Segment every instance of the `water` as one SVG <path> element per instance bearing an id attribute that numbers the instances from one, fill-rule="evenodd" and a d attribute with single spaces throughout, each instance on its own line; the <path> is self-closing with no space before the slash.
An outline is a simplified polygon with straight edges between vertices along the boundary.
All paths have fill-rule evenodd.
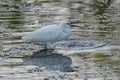
<path id="1" fill-rule="evenodd" d="M 69 79 L 76 80 L 74 79 L 83 80 L 94 80 L 92 79 L 101 80 L 119 80 L 120 72 L 120 44 L 120 2 L 119 0 L 8 0 L 0 0 L 0 7 L 1 5 L 0 12 L 0 54 L 0 79 L 3 80 L 31 80 L 35 79 L 38 80 L 47 80 L 45 79 L 54 80 L 56 79 L 61 80 L 71 80 Z M 73 32 L 69 39 L 70 40 L 80 41 L 81 47 L 75 51 L 73 46 L 72 50 L 64 48 L 64 45 L 59 47 L 63 49 L 57 49 L 54 55 L 44 56 L 45 51 L 41 52 L 42 57 L 31 57 L 34 53 L 38 53 L 38 51 L 43 47 L 35 45 L 31 43 L 25 43 L 25 44 L 21 41 L 21 37 L 24 32 L 28 32 L 33 31 L 43 26 L 55 23 L 59 23 L 61 19 L 62 20 L 66 20 L 71 22 L 71 27 Z M 105 45 L 100 46 L 97 42 L 101 43 L 105 43 Z M 87 44 L 82 44 L 82 41 Z M 67 42 L 62 42 L 65 44 Z M 92 45 L 88 44 L 92 43 Z M 98 47 L 93 47 L 96 46 Z"/>

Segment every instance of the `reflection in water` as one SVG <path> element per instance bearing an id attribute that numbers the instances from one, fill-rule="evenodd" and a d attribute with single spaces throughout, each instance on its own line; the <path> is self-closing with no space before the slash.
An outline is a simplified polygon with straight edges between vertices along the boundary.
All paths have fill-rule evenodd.
<path id="1" fill-rule="evenodd" d="M 8 1 L 3 2 L 4 4 L 1 3 L 1 5 L 3 9 L 2 14 L 3 16 L 0 17 L 1 21 L 4 21 L 4 23 L 8 24 L 7 28 L 13 29 L 17 29 L 20 28 L 19 25 L 22 26 L 24 22 L 24 18 L 22 12 L 21 11 L 21 7 L 22 1 L 20 0 L 15 1 L 17 0 L 15 0 L 10 1 L 12 2 Z"/>
<path id="2" fill-rule="evenodd" d="M 50 54 L 45 51 L 46 50 L 43 51 L 44 50 L 40 51 L 38 54 L 38 52 L 33 54 L 31 57 L 27 58 L 23 58 L 23 63 L 26 65 L 33 65 L 37 66 L 41 69 L 42 68 L 49 70 L 55 71 L 58 70 L 63 71 L 67 71 L 70 67 L 72 63 L 72 62 L 71 58 L 64 56 L 60 54 L 54 53 L 51 54 L 53 55 L 47 55 Z"/>
<path id="3" fill-rule="evenodd" d="M 8 28 L 15 29 L 23 28 L 20 26 L 23 26 L 24 22 L 23 12 L 22 14 L 21 10 L 21 6 L 22 2 L 21 0 L 16 0 L 18 1 L 14 0 L 13 3 L 13 5 L 11 7 L 13 7 L 13 10 L 10 10 L 10 11 L 12 15 L 11 14 L 11 18 L 9 22 L 9 23 L 13 25 L 8 26 Z M 10 9 L 11 9 L 12 8 L 10 8 Z"/>
<path id="4" fill-rule="evenodd" d="M 113 55 L 115 55 L 120 56 L 117 51 L 119 50 L 110 50 L 115 53 L 110 54 L 112 53 L 93 53 L 95 52 L 91 53 L 87 53 L 79 54 L 81 53 L 71 55 L 73 56 L 77 56 L 81 58 L 83 58 L 81 59 L 87 62 L 87 61 L 90 62 L 86 64 L 88 65 L 86 66 L 91 66 L 91 68 L 89 67 L 89 69 L 93 69 L 93 70 L 98 71 L 96 74 L 100 73 L 99 77 L 100 76 L 104 76 L 109 77 L 110 75 L 113 76 L 118 76 L 120 74 L 120 70 L 118 66 L 120 65 L 119 59 L 120 61 L 120 59 L 116 58 L 117 59 L 113 59 Z M 91 65 L 92 63 L 92 67 Z M 94 72 L 93 73 L 94 75 Z"/>
<path id="5" fill-rule="evenodd" d="M 102 16 L 110 6 L 114 1 L 112 0 L 91 0 L 93 1 L 93 5 L 96 15 L 101 15 Z"/>
<path id="6" fill-rule="evenodd" d="M 111 5 L 115 2 L 112 0 L 92 0 L 93 3 L 92 6 L 91 6 L 94 11 L 94 14 L 96 17 L 95 16 L 96 20 L 100 23 L 98 24 L 103 24 L 102 27 L 98 28 L 103 31 L 104 30 L 105 32 L 106 28 L 108 29 L 109 28 L 109 29 L 113 28 L 111 29 L 114 30 L 114 27 L 112 27 L 111 28 L 109 24 L 113 23 L 112 22 L 111 18 L 114 14 L 114 12 L 109 11 L 113 9 Z M 107 26 L 107 27 L 106 27 L 106 26 Z M 108 27 L 108 26 L 109 26 L 109 27 Z"/>

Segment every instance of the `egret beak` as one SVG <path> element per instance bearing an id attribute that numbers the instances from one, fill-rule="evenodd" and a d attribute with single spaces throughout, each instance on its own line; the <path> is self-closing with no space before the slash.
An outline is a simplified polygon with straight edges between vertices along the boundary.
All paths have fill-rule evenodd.
<path id="1" fill-rule="evenodd" d="M 70 23 L 68 20 L 67 25 L 71 25 L 71 21 Z"/>

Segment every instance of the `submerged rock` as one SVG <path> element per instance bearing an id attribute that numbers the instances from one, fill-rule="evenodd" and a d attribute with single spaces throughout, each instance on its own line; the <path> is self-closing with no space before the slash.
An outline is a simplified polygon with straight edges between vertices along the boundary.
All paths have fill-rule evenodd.
<path id="1" fill-rule="evenodd" d="M 54 45 L 56 49 L 65 50 L 84 50 L 96 48 L 101 47 L 105 45 L 105 43 L 103 42 L 92 40 L 70 40 L 68 41 L 62 41 L 58 42 Z"/>

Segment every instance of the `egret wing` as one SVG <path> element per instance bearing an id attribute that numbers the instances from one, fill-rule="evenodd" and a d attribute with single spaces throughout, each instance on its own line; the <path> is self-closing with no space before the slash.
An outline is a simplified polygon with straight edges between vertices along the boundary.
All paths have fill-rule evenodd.
<path id="1" fill-rule="evenodd" d="M 59 36 L 62 32 L 59 26 L 58 28 L 58 25 L 48 25 L 50 26 L 46 26 L 33 32 L 32 33 L 30 36 L 32 41 L 40 41 L 44 42 L 55 41 Z"/>

